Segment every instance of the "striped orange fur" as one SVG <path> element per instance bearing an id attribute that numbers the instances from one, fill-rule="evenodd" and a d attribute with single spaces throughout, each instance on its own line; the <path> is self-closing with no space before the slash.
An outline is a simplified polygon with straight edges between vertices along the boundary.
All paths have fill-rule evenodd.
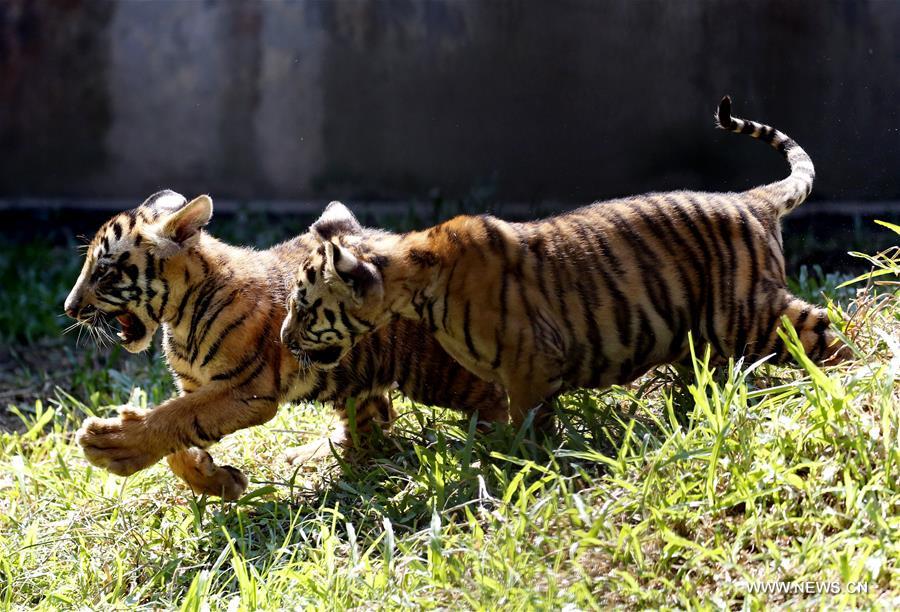
<path id="1" fill-rule="evenodd" d="M 123 346 L 134 353 L 145 349 L 161 326 L 166 358 L 180 394 L 149 411 L 125 407 L 117 418 L 87 418 L 76 437 L 89 461 L 120 475 L 129 475 L 167 456 L 170 467 L 196 491 L 234 499 L 247 487 L 247 480 L 236 468 L 216 465 L 205 448 L 233 431 L 269 421 L 281 403 L 311 400 L 334 403 L 346 425 L 352 399 L 357 429 L 363 433 L 379 421 L 387 427 L 394 417 L 388 392 L 395 385 L 412 400 L 473 412 L 477 409 L 485 420 L 505 417 L 506 399 L 502 388 L 475 377 L 447 355 L 423 323 L 399 319 L 364 339 L 328 373 L 301 366 L 280 341 L 279 332 L 285 313 L 284 306 L 300 259 L 316 246 L 311 236 L 301 236 L 262 252 L 228 245 L 202 231 L 212 216 L 212 201 L 205 195 L 188 202 L 174 191 L 157 192 L 139 207 L 115 216 L 100 228 L 90 244 L 80 276 L 64 305 L 69 316 L 109 332 L 117 320 Z M 287 452 L 290 459 L 300 460 L 331 451 L 325 440 Z M 338 445 L 349 442 L 341 430 L 331 437 Z"/>
<path id="2" fill-rule="evenodd" d="M 786 179 L 738 193 L 669 192 L 649 194 L 596 203 L 556 217 L 528 223 L 509 223 L 491 216 L 460 216 L 429 229 L 399 235 L 361 227 L 346 207 L 334 202 L 310 230 L 321 244 L 300 266 L 288 309 L 304 314 L 287 318 L 281 336 L 326 369 L 368 333 L 398 316 L 426 323 L 447 351 L 478 376 L 502 384 L 507 389 L 513 423 L 521 423 L 527 413 L 567 387 L 599 387 L 630 382 L 655 366 L 686 357 L 689 333 L 719 356 L 744 355 L 753 358 L 773 354 L 776 362 L 789 357 L 777 332 L 785 315 L 797 330 L 806 352 L 818 361 L 845 356 L 847 349 L 836 342 L 825 310 L 793 297 L 787 289 L 779 219 L 808 197 L 815 177 L 812 161 L 795 141 L 771 127 L 731 116 L 731 99 L 724 98 L 716 116 L 719 127 L 765 141 L 786 156 L 792 172 Z"/>

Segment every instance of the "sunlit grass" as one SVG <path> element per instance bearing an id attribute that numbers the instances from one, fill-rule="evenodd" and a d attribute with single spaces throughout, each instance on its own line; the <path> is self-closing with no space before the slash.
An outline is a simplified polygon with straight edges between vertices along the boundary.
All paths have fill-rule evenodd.
<path id="1" fill-rule="evenodd" d="M 559 434 L 543 440 L 530 431 L 500 430 L 484 436 L 453 413 L 405 404 L 398 425 L 367 458 L 351 464 L 333 458 L 295 471 L 278 458 L 280 450 L 328 431 L 334 413 L 316 405 L 284 406 L 272 423 L 228 437 L 213 449 L 217 461 L 238 466 L 252 477 L 248 494 L 236 504 L 194 497 L 161 464 L 124 480 L 87 465 L 71 438 L 84 414 L 109 411 L 102 398 L 139 403 L 154 402 L 171 390 L 159 357 L 103 378 L 83 365 L 84 390 L 16 406 L 24 421 L 19 433 L 0 433 L 0 602 L 9 607 L 244 609 L 444 608 L 493 609 L 717 606 L 754 609 L 776 604 L 802 608 L 900 606 L 900 304 L 896 283 L 900 263 L 895 250 L 874 257 L 873 266 L 894 271 L 852 285 L 869 289 L 851 304 L 845 295 L 834 307 L 851 320 L 843 328 L 858 357 L 837 367 L 792 369 L 745 362 L 712 368 L 697 354 L 692 373 L 664 370 L 627 388 L 569 394 L 559 401 Z M 841 593 L 757 594 L 747 585 L 767 581 L 840 583 Z M 848 593 L 850 583 L 867 583 L 868 593 Z M 786 344 L 803 359 L 790 333 Z"/>

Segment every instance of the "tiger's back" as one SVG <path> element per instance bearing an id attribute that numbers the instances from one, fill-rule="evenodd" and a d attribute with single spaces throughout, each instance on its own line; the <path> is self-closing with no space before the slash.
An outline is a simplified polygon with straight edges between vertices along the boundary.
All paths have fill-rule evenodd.
<path id="1" fill-rule="evenodd" d="M 465 363 L 479 363 L 477 373 L 488 377 L 505 363 L 526 363 L 522 378 L 531 379 L 539 372 L 556 372 L 567 386 L 600 387 L 629 382 L 655 366 L 685 357 L 688 333 L 709 344 L 717 355 L 784 353 L 773 329 L 783 308 L 784 266 L 778 220 L 759 206 L 752 195 L 732 193 L 668 192 L 597 203 L 563 215 L 532 223 L 507 223 L 491 217 L 455 219 L 440 227 L 452 238 L 453 245 L 440 245 L 439 231 L 432 235 L 431 249 L 457 249 L 455 272 L 436 293 L 472 298 L 439 300 L 433 310 L 446 328 L 435 332 L 451 353 Z M 484 277 L 499 278 L 499 284 L 485 291 Z M 482 250 L 467 245 L 488 245 L 489 257 Z M 472 315 L 477 298 L 478 315 Z"/>

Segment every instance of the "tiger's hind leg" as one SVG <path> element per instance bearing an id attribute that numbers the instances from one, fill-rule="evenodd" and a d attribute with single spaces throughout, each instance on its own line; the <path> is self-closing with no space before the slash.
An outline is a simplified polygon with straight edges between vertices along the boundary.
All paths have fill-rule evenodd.
<path id="1" fill-rule="evenodd" d="M 304 445 L 286 450 L 283 455 L 291 465 L 297 465 L 331 456 L 333 447 L 345 451 L 353 448 L 353 438 L 350 427 L 354 427 L 361 445 L 363 446 L 375 427 L 387 432 L 396 417 L 390 397 L 386 394 L 362 398 L 356 401 L 352 411 L 348 402 L 337 408 L 340 414 L 342 423 L 329 436 L 318 439 Z M 354 417 L 351 422 L 351 411 Z"/>
<path id="2" fill-rule="evenodd" d="M 750 352 L 754 358 L 774 354 L 773 363 L 782 363 L 792 359 L 777 331 L 782 328 L 782 317 L 786 317 L 795 329 L 806 354 L 815 363 L 830 365 L 838 363 L 853 355 L 849 347 L 842 343 L 830 327 L 830 323 L 826 309 L 808 303 L 792 295 L 787 290 L 781 290 L 773 301 L 770 295 L 759 299 L 766 299 L 771 306 L 768 320 L 759 322 L 758 328 L 762 335 L 758 336 L 756 342 L 750 346 Z"/>
<path id="3" fill-rule="evenodd" d="M 205 494 L 219 496 L 223 499 L 230 501 L 239 499 L 248 486 L 248 480 L 245 475 L 232 466 L 219 466 L 215 464 L 210 454 L 205 450 L 194 447 L 172 453 L 165 458 L 171 470 L 191 487 L 195 494 Z"/>

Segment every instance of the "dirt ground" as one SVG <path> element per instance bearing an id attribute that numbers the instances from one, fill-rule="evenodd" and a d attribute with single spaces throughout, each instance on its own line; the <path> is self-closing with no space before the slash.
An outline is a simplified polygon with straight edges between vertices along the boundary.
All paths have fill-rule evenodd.
<path id="1" fill-rule="evenodd" d="M 0 345 L 0 429 L 5 431 L 22 430 L 23 426 L 19 418 L 9 410 L 9 405 L 17 405 L 21 411 L 33 407 L 34 400 L 52 397 L 57 386 L 66 388 L 74 369 L 71 359 L 67 354 L 65 342 L 59 339 L 45 339 L 30 345 Z"/>

